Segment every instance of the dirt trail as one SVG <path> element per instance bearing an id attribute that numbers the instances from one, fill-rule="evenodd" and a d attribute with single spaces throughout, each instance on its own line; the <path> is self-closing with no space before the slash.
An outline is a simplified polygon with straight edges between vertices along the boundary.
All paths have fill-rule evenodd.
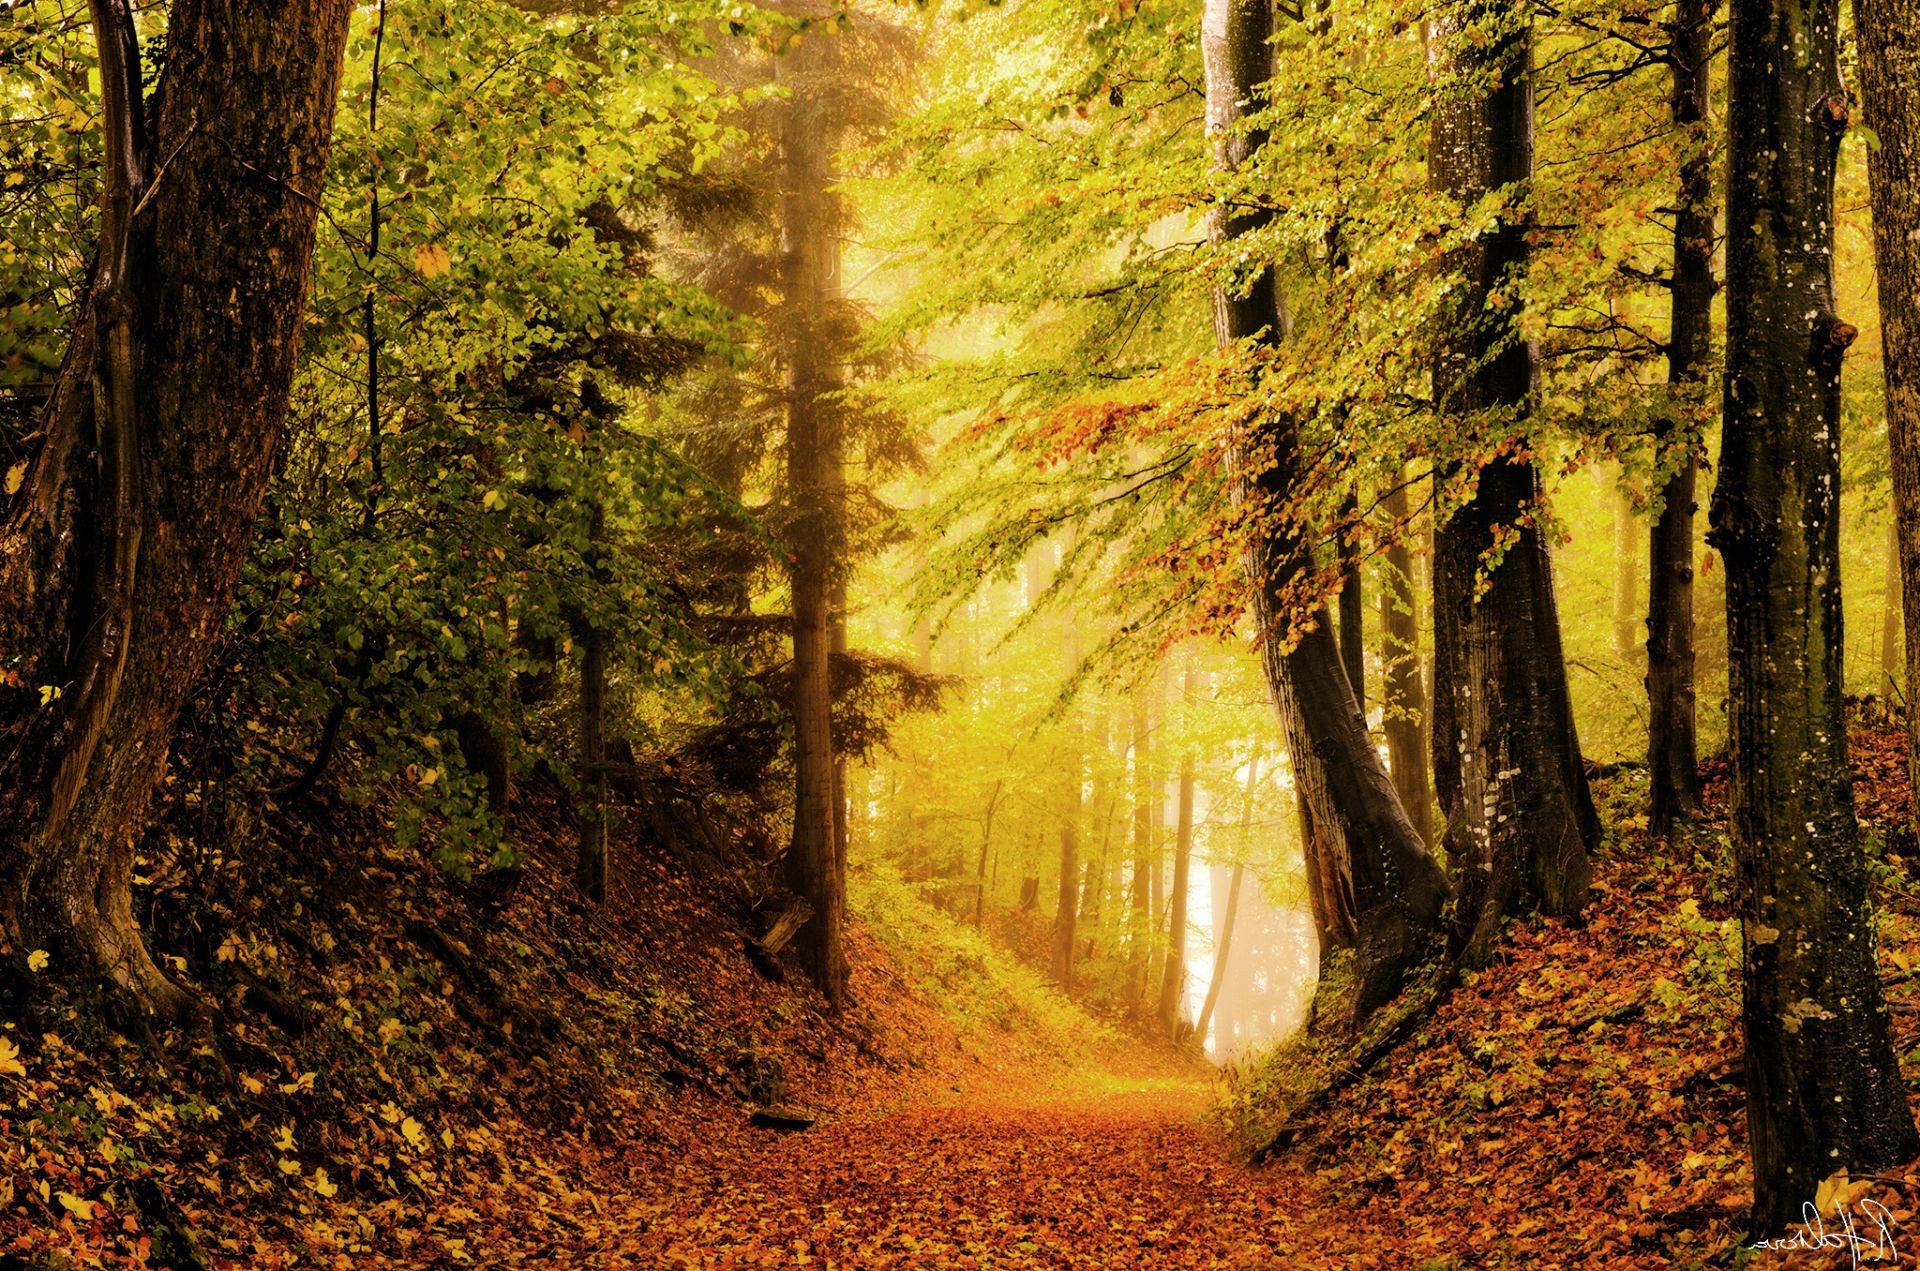
<path id="1" fill-rule="evenodd" d="M 1211 1092 L 1199 1083 L 1160 1083 L 1148 1088 L 1057 1100 L 1024 1096 L 912 1107 L 888 1114 L 840 1120 L 799 1135 L 724 1132 L 674 1165 L 667 1201 L 647 1207 L 626 1247 L 639 1253 L 628 1265 L 672 1267 L 1007 1268 L 1461 1268 L 1493 1265 L 1594 1266 L 1573 1249 L 1560 1259 L 1536 1250 L 1517 1262 L 1501 1250 L 1501 1232 L 1412 1230 L 1393 1189 L 1340 1197 L 1341 1183 L 1286 1165 L 1256 1172 L 1236 1162 L 1203 1114 Z M 1609 1259 L 1608 1267 L 1668 1266 Z"/>

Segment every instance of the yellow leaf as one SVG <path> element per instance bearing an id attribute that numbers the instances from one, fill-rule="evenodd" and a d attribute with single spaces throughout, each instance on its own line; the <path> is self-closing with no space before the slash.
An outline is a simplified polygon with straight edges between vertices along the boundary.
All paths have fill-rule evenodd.
<path id="1" fill-rule="evenodd" d="M 414 257 L 417 268 L 424 277 L 432 278 L 448 273 L 451 267 L 450 255 L 445 247 L 436 243 L 418 245 L 414 251 Z"/>
<path id="2" fill-rule="evenodd" d="M 288 1123 L 281 1126 L 274 1141 L 275 1148 L 282 1152 L 289 1152 L 295 1149 L 295 1138 L 292 1124 Z"/>
<path id="3" fill-rule="evenodd" d="M 1844 1167 L 1826 1178 L 1816 1187 L 1815 1202 L 1816 1211 L 1823 1214 L 1845 1204 L 1850 1182 L 1848 1171 Z"/>
<path id="4" fill-rule="evenodd" d="M 26 1075 L 26 1067 L 20 1062 L 18 1047 L 10 1038 L 0 1037 L 0 1075 Z"/>
<path id="5" fill-rule="evenodd" d="M 8 468 L 4 480 L 4 489 L 6 494 L 10 496 L 17 493 L 22 488 L 28 467 L 28 460 L 21 460 Z"/>
<path id="6" fill-rule="evenodd" d="M 400 1128 L 403 1135 L 410 1144 L 417 1148 L 424 1146 L 426 1141 L 424 1128 L 413 1116 L 407 1116 L 402 1122 Z"/>
<path id="7" fill-rule="evenodd" d="M 318 1167 L 308 1185 L 312 1191 L 323 1197 L 330 1198 L 337 1193 L 339 1187 L 328 1179 L 327 1173 L 324 1167 Z"/>
<path id="8" fill-rule="evenodd" d="M 72 1193 L 63 1191 L 57 1194 L 58 1203 L 82 1221 L 92 1221 L 96 1202 L 86 1200 Z"/>
<path id="9" fill-rule="evenodd" d="M 240 1079 L 243 1088 L 251 1095 L 261 1095 L 265 1088 L 265 1083 L 258 1078 L 251 1075 L 243 1074 Z"/>
<path id="10" fill-rule="evenodd" d="M 44 950 L 36 949 L 29 952 L 27 959 L 27 966 L 30 971 L 37 973 L 45 969 L 49 964 L 49 954 Z"/>
<path id="11" fill-rule="evenodd" d="M 285 1175 L 297 1175 L 300 1171 L 300 1167 L 297 1162 L 283 1157 L 277 1160 L 278 1169 Z"/>

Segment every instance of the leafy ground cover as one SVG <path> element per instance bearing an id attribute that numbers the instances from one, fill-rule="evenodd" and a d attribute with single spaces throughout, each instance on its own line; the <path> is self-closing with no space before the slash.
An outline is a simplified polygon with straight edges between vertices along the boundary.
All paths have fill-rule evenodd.
<path id="1" fill-rule="evenodd" d="M 568 899 L 564 851 L 539 828 L 563 821 L 535 796 L 519 815 L 530 865 L 510 897 L 451 882 L 410 854 L 350 847 L 378 837 L 344 810 L 276 819 L 254 850 L 282 853 L 298 883 L 282 895 L 249 895 L 158 876 L 149 894 L 176 960 L 209 992 L 219 1015 L 200 1039 L 134 1042 L 91 1023 L 87 1007 L 16 974 L 0 1039 L 0 1266 L 11 1267 L 1211 1267 L 1711 1267 L 1750 1261 L 1740 1231 L 1747 1195 L 1738 1022 L 1738 952 L 1724 824 L 1716 819 L 1664 846 L 1616 811 L 1594 903 L 1580 922 L 1516 923 L 1496 963 L 1465 979 L 1410 1041 L 1300 1124 L 1264 1168 L 1245 1164 L 1246 1147 L 1273 1137 L 1286 1056 L 1224 1076 L 1082 1015 L 1007 951 L 888 874 L 857 879 L 856 1010 L 832 1020 L 796 976 L 771 980 L 744 953 L 732 894 L 627 836 L 621 897 L 597 916 Z M 1896 841 L 1874 864 L 1886 973 L 1904 1054 L 1920 1044 L 1920 897 Z M 1854 1214 L 1882 1204 L 1902 1265 L 1920 1251 L 1912 1183 L 1902 1174 L 1846 1182 Z M 1877 843 L 1899 779 L 1897 736 L 1861 735 L 1861 802 Z M 752 1125 L 750 1108 L 792 1104 L 819 1118 L 812 1130 L 786 1134 Z M 1775 1259 L 1789 1265 L 1850 1265 L 1831 1251 Z M 1615 809 L 1638 806 L 1629 776 L 1607 788 Z"/>

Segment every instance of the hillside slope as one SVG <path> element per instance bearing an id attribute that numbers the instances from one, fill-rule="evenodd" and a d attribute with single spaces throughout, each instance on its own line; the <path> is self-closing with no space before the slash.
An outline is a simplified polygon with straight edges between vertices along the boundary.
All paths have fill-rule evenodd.
<path id="1" fill-rule="evenodd" d="M 174 851 L 153 863 L 146 899 L 158 953 L 207 995 L 216 1015 L 203 1036 L 135 1042 L 102 1029 L 94 1006 L 45 981 L 29 951 L 9 950 L 0 1051 L 0 1267 L 132 1266 L 295 1267 L 538 1266 L 596 1244 L 612 1198 L 646 1191 L 672 1161 L 713 1133 L 745 1128 L 751 1108 L 787 1104 L 823 1116 L 895 1103 L 917 1089 L 966 1089 L 1012 1070 L 1056 1072 L 1127 1053 L 1125 1043 L 895 881 L 857 878 L 855 900 L 883 914 L 852 929 L 856 1009 L 836 1019 L 797 972 L 776 979 L 747 956 L 738 886 L 648 846 L 631 823 L 617 841 L 617 894 L 602 911 L 585 905 L 571 886 L 567 811 L 555 792 L 533 789 L 518 803 L 512 829 L 528 860 L 511 889 L 453 880 L 418 852 L 394 850 L 374 814 L 332 802 L 268 812 L 246 838 L 247 878 L 286 879 L 270 894 L 237 887 L 241 872 L 163 832 Z"/>

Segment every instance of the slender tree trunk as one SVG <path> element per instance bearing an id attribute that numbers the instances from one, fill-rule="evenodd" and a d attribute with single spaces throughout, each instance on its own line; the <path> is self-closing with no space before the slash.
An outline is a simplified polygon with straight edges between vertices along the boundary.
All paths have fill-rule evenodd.
<path id="1" fill-rule="evenodd" d="M 1884 572 L 1880 660 L 1880 679 L 1875 692 L 1888 701 L 1901 682 L 1900 639 L 1902 630 L 1899 531 L 1897 516 L 1890 515 Z"/>
<path id="2" fill-rule="evenodd" d="M 1840 381 L 1844 352 L 1857 333 L 1836 312 L 1832 273 L 1834 166 L 1850 110 L 1839 67 L 1839 0 L 1743 0 L 1732 8 L 1729 62 L 1728 329 L 1721 470 L 1711 506 L 1711 538 L 1727 568 L 1731 792 L 1745 944 L 1744 1009 L 1748 1122 L 1755 1177 L 1755 1225 L 1769 1234 L 1795 1223 L 1820 1182 L 1838 1170 L 1869 1173 L 1920 1154 L 1881 991 L 1848 766 L 1843 697 L 1839 523 Z M 1893 75 L 1881 58 L 1892 43 L 1911 50 L 1912 11 L 1870 2 L 1861 4 L 1868 87 L 1878 87 L 1883 152 L 1899 147 L 1917 89 L 1911 54 Z M 1910 201 L 1912 171 L 1881 162 L 1879 176 L 1898 178 L 1890 197 Z M 1882 274 L 1881 284 L 1899 305 L 1901 274 Z M 1902 238 L 1896 260 L 1916 246 Z M 1900 222 L 1875 228 L 1898 236 Z"/>
<path id="3" fill-rule="evenodd" d="M 1417 590 L 1414 585 L 1412 553 L 1404 542 L 1397 540 L 1386 549 L 1380 589 L 1380 602 L 1383 637 L 1383 715 L 1390 770 L 1397 794 L 1412 826 L 1425 844 L 1432 844 L 1432 789 L 1429 777 L 1427 743 L 1424 724 L 1428 712 L 1420 656 Z M 1386 514 L 1402 523 L 1409 516 L 1405 487 L 1396 484 L 1383 501 Z"/>
<path id="4" fill-rule="evenodd" d="M 1633 514 L 1631 495 L 1624 489 L 1616 489 L 1614 508 L 1615 542 L 1614 547 L 1613 630 L 1615 654 L 1623 659 L 1631 658 L 1641 643 L 1636 630 L 1642 612 L 1639 599 L 1639 556 L 1640 538 Z"/>
<path id="5" fill-rule="evenodd" d="M 1659 511 L 1651 531 L 1647 648 L 1649 716 L 1650 828 L 1656 836 L 1699 814 L 1700 798 L 1696 735 L 1694 624 L 1694 581 L 1696 492 L 1700 436 L 1692 428 L 1676 439 L 1672 423 L 1662 423 L 1657 432 L 1663 447 L 1679 442 L 1686 451 L 1659 495 Z M 1716 288 L 1712 263 L 1715 234 L 1711 152 L 1705 141 L 1711 103 L 1710 73 L 1716 0 L 1680 0 L 1668 41 L 1673 59 L 1671 110 L 1674 127 L 1692 132 L 1699 147 L 1681 167 L 1676 208 L 1669 350 L 1669 383 L 1677 387 L 1699 385 L 1710 372 L 1712 299 Z"/>
<path id="6" fill-rule="evenodd" d="M 1095 762 L 1092 790 L 1092 809 L 1101 826 L 1099 857 L 1086 871 L 1078 908 L 1079 925 L 1087 934 L 1086 945 L 1089 957 L 1104 913 L 1103 894 L 1111 826 L 1111 809 L 1106 774 L 1111 742 L 1109 716 L 1104 708 L 1095 711 L 1095 730 L 1091 750 Z"/>
<path id="7" fill-rule="evenodd" d="M 1059 871 L 1054 933 L 1053 968 L 1055 981 L 1066 991 L 1072 991 L 1074 954 L 1076 946 L 1080 877 L 1079 847 L 1084 757 L 1082 743 L 1083 731 L 1077 719 L 1067 727 L 1069 755 L 1062 783 Z M 1069 622 L 1063 630 L 1062 650 L 1065 673 L 1070 677 L 1078 667 L 1079 651 L 1075 628 Z"/>
<path id="8" fill-rule="evenodd" d="M 1438 945 L 1448 884 L 1403 810 L 1367 729 L 1323 606 L 1297 640 L 1290 640 L 1294 583 L 1309 566 L 1307 545 L 1273 511 L 1284 504 L 1294 484 L 1299 460 L 1295 431 L 1285 420 L 1241 421 L 1234 446 L 1234 497 L 1262 514 L 1247 564 L 1254 593 L 1264 668 L 1286 734 L 1295 780 L 1311 808 L 1319 850 L 1333 859 L 1357 929 L 1353 1017 L 1360 1020 L 1395 993 L 1413 965 Z M 1261 134 L 1237 127 L 1272 74 L 1272 10 L 1266 0 L 1206 0 L 1201 43 L 1207 72 L 1207 120 L 1221 171 L 1235 170 L 1266 142 Z M 1288 320 L 1270 268 L 1252 278 L 1244 292 L 1216 291 L 1213 300 L 1215 336 L 1222 345 L 1248 340 L 1276 343 L 1288 336 Z M 1265 213 L 1230 214 L 1218 209 L 1208 222 L 1211 240 L 1223 244 L 1260 227 Z"/>
<path id="9" fill-rule="evenodd" d="M 1151 936 L 1150 875 L 1155 871 L 1151 853 L 1151 800 L 1156 792 L 1150 777 L 1149 741 L 1149 719 L 1145 697 L 1137 694 L 1132 707 L 1133 857 L 1129 902 L 1127 973 L 1124 1001 L 1129 1014 L 1138 1016 L 1145 1002 L 1148 970 L 1148 947 Z"/>
<path id="10" fill-rule="evenodd" d="M 1337 597 L 1340 648 L 1342 663 L 1357 705 L 1364 717 L 1366 711 L 1364 629 L 1365 625 L 1365 600 L 1361 565 L 1353 545 L 1342 534 L 1337 547 L 1342 581 Z M 1350 515 L 1355 503 L 1349 498 L 1347 510 Z"/>
<path id="11" fill-rule="evenodd" d="M 1588 853 L 1600 831 L 1587 784 L 1570 705 L 1548 545 L 1538 523 L 1543 491 L 1525 446 L 1480 470 L 1473 498 L 1441 525 L 1436 535 L 1434 622 L 1442 676 L 1434 691 L 1451 699 L 1442 714 L 1453 734 L 1433 743 L 1456 750 L 1457 786 L 1446 809 L 1470 960 L 1486 958 L 1503 919 L 1533 902 L 1550 914 L 1576 913 L 1586 901 L 1591 875 Z M 1447 95 L 1436 108 L 1429 162 L 1436 187 L 1469 205 L 1495 190 L 1522 188 L 1532 177 L 1533 107 L 1530 30 L 1485 0 L 1469 0 L 1435 24 L 1442 60 L 1456 76 L 1496 72 L 1494 85 L 1481 96 Z M 1527 227 L 1519 214 L 1510 214 L 1462 254 L 1470 285 L 1435 366 L 1435 391 L 1444 410 L 1469 415 L 1493 409 L 1525 414 L 1534 392 L 1535 350 L 1514 328 L 1510 308 L 1488 304 L 1496 289 L 1510 289 L 1528 262 Z M 1490 576 L 1478 579 L 1490 547 L 1507 534 L 1514 538 Z"/>
<path id="12" fill-rule="evenodd" d="M 610 859 L 608 845 L 608 781 L 605 736 L 605 701 L 607 686 L 606 635 L 590 621 L 580 623 L 582 651 L 580 694 L 581 720 L 580 742 L 583 806 L 581 810 L 581 835 L 576 867 L 576 880 L 583 893 L 596 904 L 606 901 L 610 879 Z M 589 539 L 597 559 L 605 537 L 605 506 L 595 502 Z M 602 571 L 598 558 L 592 566 L 597 577 Z"/>
<path id="13" fill-rule="evenodd" d="M 983 927 L 985 902 L 988 886 L 992 841 L 992 831 L 1002 786 L 1002 782 L 996 781 L 990 793 L 983 820 L 982 837 L 979 851 L 974 888 L 973 925 L 977 930 Z"/>
<path id="14" fill-rule="evenodd" d="M 1867 151 L 1884 361 L 1885 390 L 1904 630 L 1906 634 L 1903 684 L 1909 739 L 1909 777 L 1913 806 L 1920 815 L 1920 636 L 1920 527 L 1920 210 L 1914 194 L 1920 187 L 1920 48 L 1914 43 L 1920 9 L 1912 0 L 1854 0 L 1860 52 L 1860 74 L 1868 120 L 1880 143 Z"/>
<path id="15" fill-rule="evenodd" d="M 159 972 L 134 922 L 131 889 L 134 854 L 177 722 L 221 629 L 279 447 L 304 312 L 318 198 L 324 178 L 350 6 L 345 0 L 307 0 L 271 5 L 235 0 L 176 0 L 171 11 L 155 119 L 143 119 L 140 55 L 125 0 L 96 0 L 92 10 L 102 69 L 105 195 L 95 279 L 42 424 L 42 445 L 0 528 L 0 659 L 18 688 L 0 688 L 0 855 L 11 875 L 10 899 L 25 942 L 110 985 L 138 1017 L 164 1021 L 195 1012 L 195 999 Z M 64 690 L 43 708 L 36 688 Z"/>
<path id="16" fill-rule="evenodd" d="M 828 396 L 838 388 L 824 330 L 840 247 L 835 200 L 831 194 L 832 110 L 815 79 L 832 39 L 810 39 L 791 55 L 795 80 L 783 114 L 783 284 L 787 309 L 787 463 L 792 513 L 790 564 L 794 656 L 791 693 L 796 781 L 793 840 L 785 864 L 789 886 L 814 907 L 793 943 L 810 977 L 836 1010 L 844 1003 L 846 971 L 843 946 L 844 880 L 840 848 L 838 767 L 831 722 L 832 595 L 841 539 L 833 489 L 837 428 Z"/>
<path id="17" fill-rule="evenodd" d="M 1213 966 L 1208 988 L 1195 1027 L 1195 1040 L 1204 1048 L 1225 978 L 1238 910 L 1244 872 L 1244 860 L 1259 776 L 1260 755 L 1257 747 L 1249 758 L 1247 783 L 1240 826 L 1240 834 L 1223 913 L 1217 923 Z M 1223 1048 L 1215 1047 L 1216 1055 L 1223 1053 Z"/>
<path id="18" fill-rule="evenodd" d="M 1173 1037 L 1183 1012 L 1186 983 L 1186 952 L 1195 791 L 1195 758 L 1190 745 L 1182 754 L 1179 773 L 1173 869 L 1168 918 L 1168 945 L 1156 1014 L 1162 1031 Z M 1198 675 L 1190 654 L 1184 669 L 1182 685 L 1183 719 L 1190 717 L 1198 690 Z"/>

